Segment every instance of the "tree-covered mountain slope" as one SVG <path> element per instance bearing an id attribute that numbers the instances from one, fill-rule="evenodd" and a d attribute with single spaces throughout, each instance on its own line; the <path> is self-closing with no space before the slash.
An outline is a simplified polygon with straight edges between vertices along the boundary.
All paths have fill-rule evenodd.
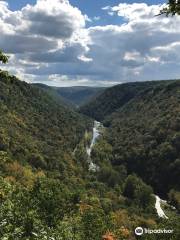
<path id="1" fill-rule="evenodd" d="M 58 93 L 65 99 L 66 99 L 73 103 L 77 106 L 81 106 L 81 105 L 86 103 L 88 102 L 95 97 L 102 93 L 105 88 L 101 87 L 91 87 L 81 86 L 78 86 L 74 87 L 67 87 L 57 88 Z"/>
<path id="2" fill-rule="evenodd" d="M 180 168 L 180 81 L 176 81 L 168 84 L 150 88 L 150 89 L 143 92 L 132 100 L 116 113 L 112 115 L 108 120 L 110 124 L 109 135 L 109 140 L 113 147 L 113 164 L 118 165 L 122 163 L 126 165 L 129 172 L 134 172 L 141 176 L 145 181 L 153 186 L 158 193 L 167 193 L 172 188 L 180 190 L 180 174 L 179 176 Z"/>
<path id="3" fill-rule="evenodd" d="M 103 93 L 99 95 L 95 98 L 90 101 L 86 104 L 83 105 L 80 109 L 81 113 L 83 113 L 87 115 L 100 121 L 101 121 L 107 116 L 108 116 L 118 109 L 120 108 L 127 103 L 142 91 L 149 88 L 149 87 L 161 84 L 162 81 L 154 81 L 151 81 L 147 82 L 141 82 L 127 83 L 114 86 L 103 91 Z M 163 81 L 167 83 L 169 81 Z"/>
<path id="4" fill-rule="evenodd" d="M 57 100 L 64 101 L 64 103 L 77 107 L 89 102 L 89 101 L 98 96 L 102 93 L 105 88 L 101 87 L 88 87 L 84 86 L 66 87 L 53 87 L 47 86 L 43 84 L 33 84 L 40 88 L 44 89 L 46 91 Z"/>
<path id="5" fill-rule="evenodd" d="M 129 173 L 135 173 L 142 177 L 144 181 L 154 187 L 155 191 L 161 194 L 166 194 L 173 188 L 179 191 L 180 183 L 179 173 L 180 171 L 180 81 L 161 81 L 163 82 L 155 83 L 151 82 L 145 83 L 125 84 L 127 85 L 114 87 L 108 90 L 95 100 L 93 112 L 94 116 L 101 116 L 96 118 L 101 120 L 104 116 L 104 123 L 107 127 L 106 132 L 106 140 L 110 145 L 112 150 L 109 157 L 113 166 L 116 167 L 124 165 Z M 119 93 L 119 96 L 129 96 L 138 91 L 140 91 L 135 96 L 123 103 L 121 107 L 119 101 L 116 106 L 116 111 L 108 116 L 106 111 L 103 117 L 102 115 L 104 106 L 108 105 L 110 99 L 115 99 L 116 97 L 113 98 L 114 92 Z M 93 108 L 93 101 L 91 104 L 91 108 Z M 100 109 L 96 107 L 101 105 Z M 104 102 L 101 100 L 103 96 Z M 92 116 L 90 111 L 90 116 Z"/>
<path id="6" fill-rule="evenodd" d="M 0 151 L 4 151 L 7 152 L 15 159 L 25 163 L 29 163 L 35 167 L 45 168 L 49 170 L 54 168 L 60 170 L 64 169 L 69 165 L 70 167 L 70 156 L 75 148 L 82 138 L 88 125 L 88 121 L 77 113 L 61 104 L 56 102 L 47 94 L 44 91 L 24 82 L 18 80 L 14 77 L 2 72 L 0 74 Z"/>
<path id="7" fill-rule="evenodd" d="M 70 107 L 74 107 L 74 104 L 73 104 L 69 101 L 68 100 L 63 98 L 58 92 L 56 89 L 56 87 L 52 87 L 44 84 L 38 83 L 34 83 L 36 84 L 32 84 L 33 86 L 38 88 L 44 91 L 54 99 L 55 102 L 56 100 L 56 102 L 64 105 L 68 107 L 68 106 Z"/>
<path id="8" fill-rule="evenodd" d="M 169 219 L 159 219 L 155 207 L 155 200 L 152 187 L 148 185 L 135 174 L 129 174 L 128 164 L 118 162 L 116 157 L 120 154 L 113 143 L 112 137 L 118 138 L 121 144 L 118 134 L 114 134 L 114 121 L 120 117 L 114 115 L 107 132 L 104 127 L 92 150 L 91 161 L 96 161 L 99 167 L 97 172 L 89 171 L 89 159 L 86 149 L 92 139 L 92 121 L 74 111 L 39 88 L 20 81 L 4 72 L 0 71 L 0 192 L 0 239 L 27 240 L 40 240 L 44 239 L 65 240 L 73 239 L 82 240 L 120 239 L 135 240 L 134 230 L 137 226 L 141 226 L 152 229 L 167 228 L 173 228 L 176 234 L 172 235 L 172 240 L 179 240 L 179 217 L 177 213 L 180 209 L 179 192 L 175 189 L 171 191 L 170 196 L 171 201 L 177 208 L 177 212 L 166 205 L 166 213 Z M 160 240 L 169 239 L 169 236 L 160 235 Z M 151 240 L 156 240 L 156 236 L 152 236 Z M 124 114 L 120 112 L 116 114 Z"/>

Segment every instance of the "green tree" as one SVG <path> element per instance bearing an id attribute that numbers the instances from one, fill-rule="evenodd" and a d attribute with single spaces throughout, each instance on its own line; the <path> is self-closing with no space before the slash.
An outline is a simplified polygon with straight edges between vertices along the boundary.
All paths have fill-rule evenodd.
<path id="1" fill-rule="evenodd" d="M 88 211 L 85 211 L 82 216 L 82 225 L 83 235 L 81 239 L 84 240 L 97 240 L 101 239 L 102 235 L 106 232 L 107 228 L 106 222 L 105 219 L 107 218 L 104 213 L 103 210 L 99 209 L 88 209 Z"/>
<path id="2" fill-rule="evenodd" d="M 180 15 L 180 0 L 169 0 L 166 8 L 163 8 L 160 13 L 161 14 L 166 14 L 167 16 L 171 14 L 172 15 Z"/>
<path id="3" fill-rule="evenodd" d="M 171 189 L 168 195 L 170 201 L 173 206 L 177 208 L 175 209 L 179 210 L 177 211 L 180 212 L 180 192 L 173 189 Z"/>
<path id="4" fill-rule="evenodd" d="M 0 62 L 3 62 L 1 63 L 6 64 L 8 61 L 9 57 L 7 55 L 3 54 L 3 53 L 0 49 Z"/>
<path id="5" fill-rule="evenodd" d="M 131 200 L 132 200 L 141 207 L 144 208 L 148 207 L 150 205 L 151 201 L 152 200 L 151 195 L 153 192 L 151 187 L 147 185 L 139 178 L 135 175 L 129 175 L 126 180 L 124 188 L 124 193 L 123 191 L 124 196 L 125 196 Z"/>

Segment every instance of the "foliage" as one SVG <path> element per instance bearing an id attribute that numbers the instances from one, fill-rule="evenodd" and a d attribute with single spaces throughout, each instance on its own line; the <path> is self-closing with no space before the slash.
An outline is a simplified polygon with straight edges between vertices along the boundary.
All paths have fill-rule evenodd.
<path id="1" fill-rule="evenodd" d="M 41 89 L 42 89 L 52 96 L 57 102 L 62 102 L 62 101 L 66 104 L 72 107 L 76 107 L 76 108 L 88 102 L 92 99 L 100 94 L 104 89 L 103 87 L 87 87 L 83 86 L 67 87 L 50 87 L 43 84 L 33 84 L 36 86 Z"/>
<path id="2" fill-rule="evenodd" d="M 0 72 L 0 116 L 1 114 L 0 123 L 0 150 L 3 151 L 8 152 L 12 155 L 14 159 L 19 161 L 24 164 L 28 163 L 35 168 L 48 169 L 48 170 L 55 169 L 59 169 L 60 172 L 69 171 L 69 174 L 75 163 L 75 161 L 72 155 L 72 152 L 78 144 L 83 136 L 86 129 L 88 129 L 91 124 L 89 120 L 81 116 L 69 108 L 57 103 L 48 95 L 43 91 L 24 82 L 22 82 L 4 72 Z"/>
<path id="3" fill-rule="evenodd" d="M 156 192 L 163 194 L 167 194 L 171 188 L 175 188 L 179 189 L 179 176 L 180 142 L 179 133 L 180 127 L 179 123 L 180 115 L 180 81 L 176 81 L 165 81 L 155 82 L 126 84 L 108 89 L 93 102 L 86 106 L 93 111 L 91 112 L 85 112 L 88 114 L 104 120 L 105 126 L 108 126 L 107 132 L 104 136 L 106 141 L 112 148 L 111 152 L 107 153 L 106 157 L 111 163 L 114 169 L 120 166 L 124 165 L 128 172 L 129 173 L 135 173 L 154 188 Z M 108 106 L 109 110 L 104 112 L 104 106 Z M 132 99 L 122 97 L 126 93 L 126 97 L 130 95 Z M 112 106 L 109 99 L 113 99 L 113 104 Z M 137 93 L 135 95 L 131 95 L 133 91 Z M 122 105 L 122 99 L 125 99 L 123 103 Z M 166 188 L 163 187 L 165 184 Z"/>
<path id="4" fill-rule="evenodd" d="M 180 15 L 180 0 L 169 0 L 167 5 L 168 5 L 167 7 L 163 8 L 160 12 L 160 14 L 166 14 L 167 16 L 169 15 L 173 15 L 171 16 L 178 14 L 176 15 Z"/>
<path id="5" fill-rule="evenodd" d="M 0 79 L 0 210 L 0 239 L 5 240 L 94 240 L 108 239 L 113 240 L 135 239 L 134 230 L 137 226 L 153 228 L 170 227 L 174 226 L 177 236 L 172 240 L 179 240 L 179 215 L 172 209 L 167 210 L 171 218 L 167 221 L 158 219 L 154 208 L 155 200 L 152 196 L 152 189 L 139 177 L 130 173 L 130 167 L 124 156 L 136 156 L 135 152 L 139 154 L 137 159 L 141 161 L 141 149 L 133 147 L 133 154 L 126 150 L 135 143 L 131 142 L 132 136 L 128 130 L 126 135 L 119 136 L 119 115 L 113 115 L 108 119 L 110 128 L 102 130 L 101 135 L 92 152 L 92 160 L 99 165 L 99 171 L 95 173 L 88 172 L 88 168 L 86 148 L 92 137 L 92 121 L 71 109 L 60 102 L 54 101 L 54 99 L 42 90 L 18 80 L 6 72 L 0 72 Z M 174 152 L 174 148 L 179 148 L 178 122 L 175 117 L 172 123 L 173 135 L 163 142 L 165 127 L 156 126 L 156 131 L 160 144 L 161 154 L 157 159 L 170 159 L 172 164 L 169 165 L 177 179 L 178 175 L 179 158 Z M 172 109 L 166 103 L 169 120 L 178 111 L 176 86 L 168 85 L 168 89 L 164 88 L 156 93 L 168 92 L 168 101 Z M 154 99 L 148 92 L 136 100 L 139 110 L 139 104 L 145 104 L 144 109 L 152 108 L 147 98 Z M 178 190 L 176 186 L 169 194 L 172 204 L 178 204 Z M 136 114 L 129 112 L 118 112 L 122 118 L 127 119 L 128 127 L 131 122 L 128 117 Z M 164 100 L 164 93 L 159 95 L 153 100 L 163 104 L 168 102 Z M 122 134 L 128 128 L 121 121 Z M 142 117 L 147 121 L 144 112 L 138 111 Z M 129 108 L 137 112 L 135 103 Z M 148 121 L 142 131 L 148 130 L 149 124 Z M 135 123 L 142 124 L 138 115 Z M 137 144 L 140 140 L 134 132 Z M 149 146 L 149 137 L 144 142 Z M 163 117 L 167 112 L 163 110 Z M 118 145 L 112 143 L 116 140 Z M 128 140 L 132 145 L 128 146 Z M 123 145 L 123 140 L 127 147 Z M 155 236 L 150 236 L 155 240 Z M 157 112 L 153 113 L 158 116 Z"/>
<path id="6" fill-rule="evenodd" d="M 152 201 L 152 196 L 151 196 L 153 192 L 151 187 L 146 185 L 143 181 L 136 176 L 134 175 L 129 175 L 126 180 L 124 187 L 124 193 L 123 195 L 129 198 L 133 203 L 138 205 L 140 207 L 144 208 L 149 207 Z"/>
<path id="7" fill-rule="evenodd" d="M 176 208 L 177 208 L 177 209 L 180 214 L 180 192 L 178 191 L 173 190 L 175 189 L 171 189 L 168 195 L 169 196 L 170 204 Z"/>
<path id="8" fill-rule="evenodd" d="M 149 88 L 149 87 L 160 84 L 160 82 L 156 81 L 152 82 L 145 82 L 131 83 L 127 83 L 115 86 L 107 89 L 101 94 L 94 99 L 93 99 L 89 102 L 85 104 L 80 108 L 80 112 L 98 120 L 98 121 L 102 121 L 103 120 L 114 112 L 119 108 L 122 107 L 130 101 L 137 95 L 142 91 Z"/>
<path id="9" fill-rule="evenodd" d="M 3 62 L 1 63 L 6 64 L 8 61 L 9 57 L 4 54 L 3 53 L 0 49 L 0 62 Z"/>

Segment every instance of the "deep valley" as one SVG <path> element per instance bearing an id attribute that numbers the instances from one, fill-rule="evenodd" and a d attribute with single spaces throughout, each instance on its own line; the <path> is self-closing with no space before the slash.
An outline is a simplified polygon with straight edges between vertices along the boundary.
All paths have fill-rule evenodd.
<path id="1" fill-rule="evenodd" d="M 1 228 L 0 233 L 1 239 L 55 239 L 100 240 L 104 234 L 115 239 L 135 239 L 134 230 L 138 225 L 148 228 L 173 228 L 176 233 L 170 237 L 178 240 L 179 232 L 180 191 L 179 187 L 180 139 L 180 81 L 169 81 L 134 83 L 123 84 L 106 89 L 100 94 L 93 97 L 92 100 L 77 109 L 57 98 L 40 88 L 20 81 L 6 72 L 1 71 L 0 76 L 0 175 L 0 202 L 1 206 L 0 215 Z M 168 239 L 169 235 L 162 234 L 159 239 Z M 167 203 L 154 196 L 154 194 L 166 199 Z M 144 235 L 141 239 L 156 239 L 153 235 L 149 238 Z M 101 120 L 100 124 L 94 120 Z"/>

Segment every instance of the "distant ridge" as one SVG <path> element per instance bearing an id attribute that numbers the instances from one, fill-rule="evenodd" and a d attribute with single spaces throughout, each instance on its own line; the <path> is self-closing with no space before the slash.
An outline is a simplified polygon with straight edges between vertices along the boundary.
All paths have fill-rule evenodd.
<path id="1" fill-rule="evenodd" d="M 171 83 L 171 79 L 166 81 L 157 81 L 137 82 L 127 83 L 121 84 L 108 88 L 99 95 L 94 99 L 81 107 L 80 111 L 85 114 L 100 121 L 101 121 L 107 116 L 108 116 L 128 102 L 132 99 L 142 91 L 144 91 L 149 88 L 152 87 L 158 86 L 158 85 Z"/>
<path id="2" fill-rule="evenodd" d="M 85 104 L 91 100 L 95 97 L 102 93 L 105 88 L 101 87 L 89 87 L 83 86 L 65 87 L 52 87 L 42 84 L 33 84 L 36 86 L 43 89 L 52 96 L 57 100 L 55 101 L 62 101 L 66 104 L 73 106 L 78 107 L 84 104 Z"/>

